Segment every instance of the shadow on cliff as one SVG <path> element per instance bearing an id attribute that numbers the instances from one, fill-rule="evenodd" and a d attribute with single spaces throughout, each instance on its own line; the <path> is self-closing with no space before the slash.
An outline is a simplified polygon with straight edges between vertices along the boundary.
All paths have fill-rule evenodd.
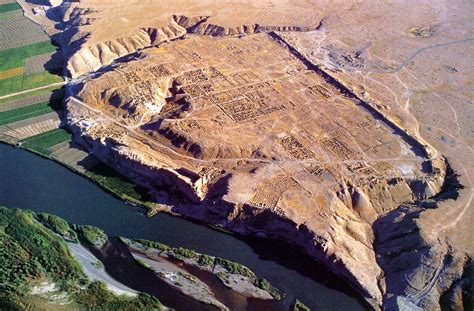
<path id="1" fill-rule="evenodd" d="M 454 171 L 449 162 L 446 159 L 446 176 L 444 181 L 440 192 L 432 198 L 434 200 L 438 202 L 444 201 L 449 199 L 456 200 L 458 199 L 460 190 L 464 189 L 464 187 L 460 181 L 460 175 Z"/>
<path id="2" fill-rule="evenodd" d="M 425 281 L 417 276 L 419 269 L 424 270 L 423 266 L 431 266 L 442 265 L 443 271 L 451 266 L 452 256 L 450 247 L 442 244 L 429 244 L 422 234 L 418 221 L 423 212 L 429 209 L 437 208 L 439 203 L 448 200 L 458 200 L 460 190 L 464 188 L 459 179 L 460 175 L 455 172 L 446 159 L 446 176 L 440 192 L 433 197 L 410 204 L 403 205 L 385 214 L 375 221 L 373 225 L 375 236 L 374 248 L 377 255 L 377 262 L 384 272 L 386 291 L 384 306 L 387 310 L 392 310 L 397 304 L 396 297 L 415 297 L 422 291 L 408 279 L 414 274 L 415 281 Z"/>
<path id="3" fill-rule="evenodd" d="M 55 23 L 55 28 L 58 32 L 50 36 L 51 43 L 57 47 L 56 51 L 52 56 L 50 60 L 44 65 L 45 69 L 51 73 L 64 76 L 70 76 L 66 67 L 66 61 L 68 57 L 78 51 L 84 43 L 90 36 L 87 32 L 78 36 L 79 31 L 77 26 L 66 25 L 64 21 L 67 3 L 59 6 L 53 7 L 46 11 L 46 17 Z M 26 0 L 26 2 L 37 5 L 49 5 L 49 1 L 39 0 Z M 67 48 L 64 47 L 67 43 Z"/>
<path id="4" fill-rule="evenodd" d="M 264 261 L 273 261 L 283 266 L 288 269 L 296 272 L 303 276 L 311 279 L 318 283 L 323 285 L 328 288 L 339 291 L 358 300 L 361 305 L 370 310 L 370 308 L 366 301 L 351 287 L 350 283 L 329 270 L 324 264 L 318 262 L 304 253 L 300 248 L 285 242 L 278 240 L 262 238 L 245 238 L 237 236 L 237 238 L 245 242 L 260 259 Z"/>

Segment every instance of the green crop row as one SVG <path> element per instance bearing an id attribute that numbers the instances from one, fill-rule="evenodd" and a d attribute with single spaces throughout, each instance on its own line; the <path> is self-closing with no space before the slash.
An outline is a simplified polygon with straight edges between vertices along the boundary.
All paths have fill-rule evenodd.
<path id="1" fill-rule="evenodd" d="M 9 11 L 4 13 L 0 13 L 0 22 L 3 21 L 9 20 L 9 19 L 13 18 L 19 14 L 21 14 L 21 12 L 16 10 L 12 11 Z"/>
<path id="2" fill-rule="evenodd" d="M 23 67 L 25 64 L 25 60 L 30 57 L 47 53 L 54 52 L 57 48 L 48 41 L 42 41 L 40 42 L 34 43 L 10 49 L 0 50 L 0 71 L 6 70 L 18 67 Z"/>
<path id="3" fill-rule="evenodd" d="M 71 134 L 63 129 L 55 129 L 50 131 L 49 131 L 27 138 L 22 141 L 22 148 L 29 149 L 35 151 L 45 156 L 49 156 L 52 152 L 50 148 L 60 143 L 71 139 Z"/>
<path id="4" fill-rule="evenodd" d="M 2 13 L 17 10 L 21 9 L 20 5 L 18 3 L 14 2 L 12 3 L 8 3 L 0 5 L 0 13 Z"/>
<path id="5" fill-rule="evenodd" d="M 51 102 L 44 102 L 22 107 L 6 111 L 0 112 L 0 126 L 27 119 L 54 111 L 59 110 L 61 101 L 53 101 Z"/>
<path id="6" fill-rule="evenodd" d="M 6 98 L 0 99 L 0 104 L 3 104 L 8 102 L 25 98 L 27 98 L 46 93 L 53 92 L 63 92 L 62 89 L 61 91 L 57 85 L 55 86 L 45 87 L 45 88 L 28 92 L 21 94 L 19 94 L 12 96 Z M 56 95 L 55 98 L 59 98 L 59 95 Z"/>
<path id="7" fill-rule="evenodd" d="M 58 76 L 45 71 L 46 72 L 37 73 L 29 75 L 21 75 L 15 76 L 5 79 L 0 80 L 0 96 L 2 96 L 18 92 L 43 86 L 54 83 L 61 82 L 62 78 Z"/>

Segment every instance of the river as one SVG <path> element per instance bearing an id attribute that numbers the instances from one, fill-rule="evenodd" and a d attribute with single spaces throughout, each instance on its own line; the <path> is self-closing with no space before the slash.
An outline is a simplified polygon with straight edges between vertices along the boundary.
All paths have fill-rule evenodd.
<path id="1" fill-rule="evenodd" d="M 145 239 L 158 241 L 176 247 L 181 246 L 193 249 L 199 252 L 221 257 L 244 264 L 254 271 L 260 277 L 264 277 L 273 285 L 287 293 L 287 298 L 282 303 L 287 310 L 296 298 L 302 301 L 313 310 L 365 310 L 345 281 L 332 274 L 296 249 L 284 243 L 260 239 L 236 237 L 187 220 L 161 213 L 151 218 L 145 217 L 143 209 L 128 205 L 106 192 L 85 178 L 52 161 L 41 158 L 31 153 L 0 143 L 0 205 L 11 207 L 28 209 L 38 212 L 46 212 L 57 215 L 72 223 L 93 225 L 102 228 L 110 236 L 122 236 L 134 239 Z M 177 298 L 156 296 L 160 299 L 170 301 Z"/>

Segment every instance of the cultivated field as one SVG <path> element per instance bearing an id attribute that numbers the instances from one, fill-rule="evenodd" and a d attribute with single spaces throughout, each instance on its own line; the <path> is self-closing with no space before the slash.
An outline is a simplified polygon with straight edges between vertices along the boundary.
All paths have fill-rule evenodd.
<path id="1" fill-rule="evenodd" d="M 59 108 L 60 102 L 55 101 L 51 102 L 47 101 L 48 102 L 43 102 L 31 105 L 10 110 L 4 112 L 0 112 L 0 125 L 2 125 L 30 118 L 51 112 L 51 110 L 55 110 Z"/>
<path id="2" fill-rule="evenodd" d="M 31 21 L 23 15 L 20 7 L 15 3 L 0 5 L 0 36 L 2 39 L 0 42 L 0 49 L 5 49 L 17 47 L 27 44 L 44 41 L 49 41 L 48 36 L 42 31 L 41 27 Z"/>
<path id="3" fill-rule="evenodd" d="M 25 139 L 21 141 L 21 145 L 28 149 L 35 151 L 43 155 L 48 155 L 52 152 L 51 148 L 60 143 L 67 141 L 71 139 L 71 134 L 64 129 L 58 128 L 59 129 L 54 129 Z"/>
<path id="4" fill-rule="evenodd" d="M 15 1 L 0 1 L 0 8 L 0 77 L 0 132 L 2 140 L 12 143 L 18 143 L 24 140 L 26 146 L 46 154 L 50 152 L 48 148 L 69 138 L 65 131 L 58 129 L 60 123 L 58 112 L 61 108 L 63 92 L 58 85 L 63 81 L 62 77 L 48 72 L 45 68 L 51 69 L 60 66 L 58 60 L 51 61 L 56 48 L 39 26 L 23 15 L 21 8 Z M 48 64 L 54 65 L 47 68 Z"/>
<path id="5" fill-rule="evenodd" d="M 0 97 L 52 84 L 61 82 L 62 78 L 48 71 L 60 68 L 60 60 L 54 56 L 56 48 L 50 41 L 48 35 L 36 24 L 22 14 L 21 7 L 15 2 L 0 4 L 0 47 Z"/>
<path id="6" fill-rule="evenodd" d="M 0 142 L 6 142 L 34 152 L 62 163 L 94 180 L 105 188 L 128 200 L 138 203 L 142 196 L 137 190 L 135 185 L 120 175 L 116 171 L 102 163 L 96 158 L 90 155 L 73 142 L 70 133 L 60 127 L 61 122 L 59 116 L 61 112 L 64 90 L 60 88 L 61 77 L 48 71 L 59 71 L 62 65 L 62 60 L 55 57 L 56 47 L 52 45 L 47 35 L 42 31 L 40 27 L 24 16 L 20 6 L 15 1 L 7 0 L 0 0 L 0 78 Z"/>

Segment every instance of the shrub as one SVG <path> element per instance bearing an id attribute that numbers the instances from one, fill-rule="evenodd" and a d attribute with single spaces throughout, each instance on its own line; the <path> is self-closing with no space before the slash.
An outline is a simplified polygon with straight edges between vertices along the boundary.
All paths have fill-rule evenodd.
<path id="1" fill-rule="evenodd" d="M 158 242 L 140 239 L 135 241 L 149 248 L 152 248 L 164 251 L 166 251 L 170 250 L 170 248 L 169 246 Z"/>
<path id="2" fill-rule="evenodd" d="M 267 291 L 268 290 L 272 287 L 269 282 L 266 279 L 262 278 L 264 279 L 260 279 L 258 280 L 258 284 L 257 286 L 262 289 Z"/>
<path id="3" fill-rule="evenodd" d="M 50 279 L 57 280 L 60 286 L 67 287 L 67 284 L 76 282 L 84 277 L 80 266 L 70 254 L 67 246 L 62 239 L 41 224 L 34 220 L 31 212 L 0 207 L 0 292 L 7 290 L 4 285 L 9 284 L 9 290 L 17 289 L 26 284 L 27 280 L 32 278 L 45 277 Z"/>
<path id="4" fill-rule="evenodd" d="M 214 263 L 214 259 L 210 256 L 205 254 L 202 254 L 199 259 L 198 262 L 201 266 L 210 266 Z"/>
<path id="5" fill-rule="evenodd" d="M 175 255 L 178 259 L 181 258 L 196 258 L 200 255 L 199 254 L 192 250 L 186 248 L 180 247 L 178 248 L 173 248 L 173 255 Z"/>
<path id="6" fill-rule="evenodd" d="M 67 221 L 55 215 L 44 213 L 36 214 L 38 220 L 44 225 L 56 233 L 64 237 L 66 237 L 76 242 L 78 241 L 77 234 L 74 230 L 71 229 Z"/>
<path id="7" fill-rule="evenodd" d="M 248 277 L 252 278 L 256 278 L 255 274 L 248 268 L 238 263 L 234 262 L 221 258 L 215 258 L 215 263 L 220 265 L 226 269 L 229 273 L 242 275 Z"/>
<path id="8" fill-rule="evenodd" d="M 293 306 L 293 311 L 311 311 L 311 309 L 309 308 L 301 302 L 298 300 L 296 300 Z"/>
<path id="9" fill-rule="evenodd" d="M 85 225 L 81 225 L 83 226 L 77 226 L 77 230 L 81 238 L 83 239 L 92 245 L 97 246 L 101 246 L 105 244 L 107 242 L 108 238 L 104 231 L 103 230 L 93 226 Z"/>

